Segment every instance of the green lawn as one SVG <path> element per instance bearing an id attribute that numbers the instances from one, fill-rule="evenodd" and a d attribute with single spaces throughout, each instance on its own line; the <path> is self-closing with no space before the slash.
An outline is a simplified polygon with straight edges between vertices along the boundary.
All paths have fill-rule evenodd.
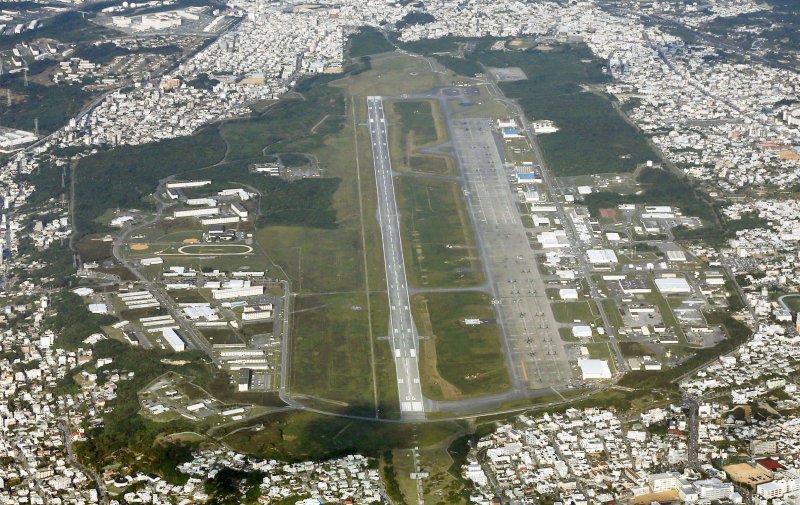
<path id="1" fill-rule="evenodd" d="M 429 155 L 415 155 L 409 157 L 407 161 L 408 166 L 412 171 L 420 173 L 443 176 L 446 175 L 451 175 L 453 171 L 451 165 L 445 157 Z"/>
<path id="2" fill-rule="evenodd" d="M 800 294 L 798 295 L 790 296 L 784 299 L 784 301 L 791 310 L 795 312 L 800 312 Z"/>
<path id="3" fill-rule="evenodd" d="M 623 323 L 622 317 L 616 304 L 614 300 L 610 299 L 603 299 L 601 303 L 610 323 L 617 329 L 618 329 L 625 325 Z"/>
<path id="4" fill-rule="evenodd" d="M 586 324 L 594 323 L 600 316 L 594 301 L 590 301 L 568 302 L 553 302 L 551 305 L 556 321 L 564 323 L 571 323 L 577 319 Z"/>
<path id="5" fill-rule="evenodd" d="M 653 356 L 655 352 L 643 344 L 638 342 L 619 342 L 619 346 L 622 353 L 625 357 L 630 357 Z"/>
<path id="6" fill-rule="evenodd" d="M 392 103 L 393 110 L 398 117 L 399 121 L 398 127 L 403 131 L 404 135 L 413 135 L 415 145 L 424 145 L 436 141 L 438 137 L 433 115 L 431 102 L 427 101 L 397 101 Z"/>

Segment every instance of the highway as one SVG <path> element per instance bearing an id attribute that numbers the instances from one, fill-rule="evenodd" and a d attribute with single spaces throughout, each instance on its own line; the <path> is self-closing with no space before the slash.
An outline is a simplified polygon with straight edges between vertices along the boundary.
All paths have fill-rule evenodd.
<path id="1" fill-rule="evenodd" d="M 396 201 L 388 144 L 387 131 L 382 98 L 371 95 L 368 99 L 368 123 L 372 145 L 378 200 L 378 216 L 381 233 L 389 302 L 389 339 L 394 357 L 401 413 L 402 417 L 424 417 L 425 404 L 421 389 L 418 361 L 418 336 L 411 312 L 408 285 L 404 262 L 399 217 Z"/>

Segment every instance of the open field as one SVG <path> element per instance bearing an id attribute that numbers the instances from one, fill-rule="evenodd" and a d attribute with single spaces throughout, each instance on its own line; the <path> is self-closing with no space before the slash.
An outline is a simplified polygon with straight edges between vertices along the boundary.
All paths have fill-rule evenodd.
<path id="1" fill-rule="evenodd" d="M 343 410 L 364 415 L 373 415 L 375 410 L 371 368 L 370 337 L 366 307 L 366 298 L 363 294 L 348 295 L 304 296 L 296 298 L 292 320 L 292 359 L 290 382 L 292 394 L 322 398 L 330 403 L 325 407 L 337 411 Z"/>
<path id="2" fill-rule="evenodd" d="M 395 181 L 399 208 L 402 216 L 401 225 L 404 244 L 404 254 L 409 273 L 409 281 L 414 287 L 457 287 L 479 285 L 484 281 L 479 252 L 475 245 L 474 238 L 459 184 L 455 182 L 414 178 L 399 178 Z"/>
<path id="3" fill-rule="evenodd" d="M 625 342 L 623 341 L 618 344 L 622 353 L 626 357 L 632 357 L 653 356 L 655 352 L 643 344 L 638 342 Z"/>
<path id="4" fill-rule="evenodd" d="M 723 469 L 734 482 L 743 485 L 754 487 L 758 484 L 771 481 L 771 479 L 765 471 L 759 468 L 754 467 L 747 463 L 741 463 L 724 466 Z"/>
<path id="5" fill-rule="evenodd" d="M 275 414 L 262 418 L 261 423 L 256 420 L 246 424 L 264 427 L 258 431 L 233 425 L 217 435 L 235 450 L 264 457 L 273 457 L 288 461 L 314 459 L 355 452 L 374 457 L 379 456 L 383 451 L 400 448 L 423 447 L 440 443 L 463 430 L 460 424 L 451 422 L 429 423 L 425 425 L 381 423 L 323 416 L 308 412 L 297 411 L 289 413 Z"/>
<path id="6" fill-rule="evenodd" d="M 788 296 L 783 299 L 783 302 L 788 306 L 790 310 L 796 312 L 800 312 L 800 294 L 793 294 Z"/>
<path id="7" fill-rule="evenodd" d="M 394 171 L 436 175 L 455 175 L 454 160 L 447 156 L 422 151 L 427 148 L 432 148 L 447 141 L 446 127 L 443 122 L 439 103 L 431 100 L 393 100 L 388 102 L 385 110 L 390 126 L 388 130 L 390 154 Z"/>
<path id="8" fill-rule="evenodd" d="M 556 321 L 564 323 L 571 323 L 577 320 L 585 324 L 594 323 L 600 316 L 594 301 L 590 300 L 589 301 L 569 302 L 555 302 L 551 304 Z"/>
<path id="9" fill-rule="evenodd" d="M 232 329 L 226 328 L 202 328 L 200 331 L 211 345 L 224 344 L 239 344 L 244 343 L 240 337 Z"/>
<path id="10" fill-rule="evenodd" d="M 466 292 L 450 293 L 430 293 L 413 297 L 412 302 L 415 317 L 421 336 L 431 338 L 421 347 L 421 368 L 423 391 L 431 399 L 454 399 L 504 391 L 509 388 L 510 384 L 501 347 L 499 331 L 495 321 L 490 297 L 484 293 Z M 472 318 L 482 320 L 481 324 L 467 325 L 464 321 Z"/>
<path id="11" fill-rule="evenodd" d="M 400 130 L 402 139 L 404 144 L 415 146 L 420 146 L 432 143 L 439 139 L 433 112 L 434 103 L 429 101 L 414 100 L 393 101 L 391 105 L 395 115 L 398 119 L 398 126 Z"/>
<path id="12" fill-rule="evenodd" d="M 267 226 L 258 230 L 256 240 L 292 282 L 292 290 L 301 294 L 296 300 L 292 321 L 292 339 L 291 392 L 296 395 L 308 395 L 307 401 L 327 410 L 353 410 L 368 415 L 379 414 L 390 417 L 397 413 L 397 386 L 394 380 L 394 366 L 389 343 L 378 338 L 387 334 L 388 320 L 385 295 L 367 295 L 367 291 L 381 293 L 386 289 L 379 229 L 375 212 L 377 201 L 368 128 L 353 126 L 366 120 L 366 96 L 374 94 L 392 94 L 425 89 L 436 84 L 436 77 L 424 60 L 394 54 L 372 58 L 372 70 L 331 83 L 344 94 L 347 117 L 337 132 L 327 134 L 319 146 L 307 151 L 317 156 L 326 176 L 341 180 L 332 198 L 332 207 L 336 213 L 336 226 L 333 230 L 283 226 Z M 416 77 L 412 80 L 406 79 L 411 73 Z"/>
<path id="13" fill-rule="evenodd" d="M 665 503 L 675 502 L 679 501 L 678 490 L 669 490 L 656 493 L 649 493 L 633 497 L 630 501 L 631 505 L 648 505 L 654 502 Z"/>

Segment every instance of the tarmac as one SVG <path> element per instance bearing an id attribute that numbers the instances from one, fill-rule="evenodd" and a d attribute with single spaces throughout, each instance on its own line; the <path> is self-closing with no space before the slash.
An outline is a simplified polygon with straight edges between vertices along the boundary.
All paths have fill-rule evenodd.
<path id="1" fill-rule="evenodd" d="M 382 97 L 369 96 L 368 101 L 368 123 L 372 144 L 378 199 L 378 215 L 381 232 L 389 302 L 389 338 L 394 358 L 401 414 L 404 418 L 425 415 L 425 401 L 422 394 L 418 361 L 418 334 L 414 323 L 410 306 L 408 285 L 403 254 L 400 226 L 387 138 L 387 132 Z"/>
<path id="2" fill-rule="evenodd" d="M 559 324 L 555 321 L 546 295 L 544 282 L 538 269 L 536 259 L 516 204 L 518 197 L 512 191 L 489 118 L 463 119 L 448 118 L 448 126 L 450 137 L 464 184 L 464 192 L 475 230 L 478 244 L 494 297 L 493 302 L 506 346 L 508 371 L 514 385 L 522 391 L 563 386 L 572 381 L 572 373 L 564 345 L 558 332 Z"/>

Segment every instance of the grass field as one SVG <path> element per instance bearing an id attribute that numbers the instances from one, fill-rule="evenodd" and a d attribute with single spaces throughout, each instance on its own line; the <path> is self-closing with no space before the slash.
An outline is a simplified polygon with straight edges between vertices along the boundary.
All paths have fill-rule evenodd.
<path id="1" fill-rule="evenodd" d="M 571 323 L 578 320 L 586 324 L 594 323 L 600 316 L 594 301 L 580 301 L 578 302 L 555 302 L 551 304 L 554 316 L 556 321 L 564 323 Z"/>
<path id="2" fill-rule="evenodd" d="M 438 102 L 426 100 L 398 100 L 387 102 L 387 119 L 390 125 L 388 131 L 390 153 L 394 170 L 401 172 L 409 171 L 423 174 L 442 175 L 455 175 L 455 164 L 453 158 L 421 151 L 446 142 L 447 136 Z"/>
<path id="3" fill-rule="evenodd" d="M 296 298 L 292 320 L 292 344 L 291 389 L 294 394 L 322 398 L 327 401 L 329 410 L 346 411 L 363 415 L 374 415 L 375 411 L 371 366 L 370 339 L 366 306 L 366 298 L 363 294 L 353 295 L 304 296 Z"/>
<path id="4" fill-rule="evenodd" d="M 414 172 L 425 174 L 441 176 L 452 175 L 453 171 L 453 161 L 443 156 L 425 155 L 414 155 L 407 158 L 407 165 L 410 170 Z"/>
<path id="5" fill-rule="evenodd" d="M 800 294 L 787 297 L 783 300 L 789 308 L 791 310 L 795 312 L 800 312 Z"/>
<path id="6" fill-rule="evenodd" d="M 623 325 L 622 317 L 615 301 L 611 299 L 603 299 L 601 303 L 605 312 L 608 317 L 609 321 L 615 328 L 620 329 Z"/>
<path id="7" fill-rule="evenodd" d="M 645 345 L 641 343 L 637 342 L 619 342 L 619 346 L 622 353 L 625 357 L 631 357 L 652 356 L 656 353 Z"/>
<path id="8" fill-rule="evenodd" d="M 423 145 L 433 143 L 439 138 L 434 118 L 432 101 L 396 101 L 391 103 L 392 108 L 399 121 L 398 126 L 403 135 L 404 143 L 416 145 Z"/>
<path id="9" fill-rule="evenodd" d="M 471 225 L 468 219 L 459 184 L 455 182 L 415 178 L 397 178 L 395 182 L 396 194 L 400 208 L 404 253 L 409 275 L 409 283 L 415 286 L 460 287 L 481 284 L 484 280 L 479 253 L 475 246 Z"/>
<path id="10" fill-rule="evenodd" d="M 243 343 L 242 339 L 232 330 L 228 328 L 202 328 L 201 332 L 211 345 L 220 344 L 239 344 Z"/>
<path id="11" fill-rule="evenodd" d="M 431 399 L 452 399 L 499 392 L 507 389 L 510 385 L 501 348 L 499 330 L 494 320 L 494 313 L 489 295 L 473 292 L 433 293 L 413 297 L 412 304 L 420 335 L 426 335 L 432 339 L 424 342 L 421 347 L 420 366 L 424 394 Z M 465 318 L 477 318 L 488 322 L 472 326 L 464 324 Z"/>
<path id="12" fill-rule="evenodd" d="M 338 411 L 351 409 L 369 415 L 395 416 L 398 409 L 394 367 L 388 343 L 377 338 L 385 335 L 389 329 L 385 295 L 367 295 L 368 291 L 382 292 L 386 289 L 380 235 L 376 216 L 377 200 L 369 132 L 366 127 L 353 125 L 366 121 L 366 96 L 395 94 L 425 90 L 438 81 L 424 61 L 403 55 L 391 54 L 372 58 L 372 70 L 328 84 L 343 94 L 346 118 L 337 132 L 330 132 L 313 142 L 307 140 L 304 152 L 317 156 L 326 176 L 338 178 L 340 182 L 332 198 L 332 207 L 336 214 L 336 228 L 325 229 L 291 226 L 266 226 L 257 231 L 256 239 L 269 257 L 292 282 L 292 290 L 298 294 L 292 318 L 292 339 L 291 390 L 293 394 L 309 396 L 306 400 L 321 408 Z M 406 78 L 412 73 L 416 76 L 412 82 Z"/>

